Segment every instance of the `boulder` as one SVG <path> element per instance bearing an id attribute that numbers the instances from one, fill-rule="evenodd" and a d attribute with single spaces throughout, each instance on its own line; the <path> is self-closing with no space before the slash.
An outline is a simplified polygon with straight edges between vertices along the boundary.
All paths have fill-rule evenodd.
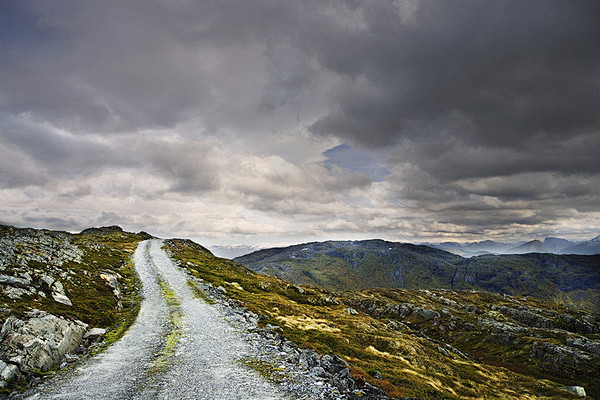
<path id="1" fill-rule="evenodd" d="M 118 277 L 117 275 L 106 272 L 103 273 L 99 276 L 106 281 L 108 286 L 112 289 L 114 295 L 119 299 L 120 297 L 120 293 L 118 281 Z"/>
<path id="2" fill-rule="evenodd" d="M 355 309 L 351 307 L 348 307 L 346 311 L 347 311 L 348 314 L 353 315 L 358 315 L 358 311 Z"/>
<path id="3" fill-rule="evenodd" d="M 42 274 L 38 279 L 38 281 L 43 290 L 45 290 L 49 292 L 52 291 L 52 285 L 54 284 L 55 280 L 52 276 L 46 274 Z"/>
<path id="4" fill-rule="evenodd" d="M 26 356 L 23 360 L 21 367 L 24 371 L 30 372 L 39 371 L 47 371 L 57 362 L 54 358 L 52 349 L 48 343 L 39 338 L 34 338 L 23 345 L 23 350 Z"/>
<path id="5" fill-rule="evenodd" d="M 333 376 L 332 381 L 336 387 L 337 387 L 342 391 L 351 391 L 356 390 L 356 384 L 354 380 L 351 376 L 350 372 L 348 368 L 344 368 L 337 373 Z"/>
<path id="6" fill-rule="evenodd" d="M 64 287 L 60 281 L 56 280 L 52 285 L 52 292 L 64 295 L 66 294 L 65 291 Z"/>
<path id="7" fill-rule="evenodd" d="M 304 294 L 305 292 L 305 290 L 299 286 L 295 285 L 292 285 L 292 287 L 296 292 L 300 294 Z"/>
<path id="8" fill-rule="evenodd" d="M 87 325 L 79 321 L 69 321 L 38 310 L 26 314 L 27 319 L 22 320 L 12 316 L 7 318 L 0 331 L 0 345 L 7 350 L 6 353 L 15 355 L 11 360 L 18 364 L 22 372 L 29 373 L 37 371 L 46 371 L 65 360 L 65 355 L 73 352 L 78 349 L 82 341 Z"/>
<path id="9" fill-rule="evenodd" d="M 415 307 L 413 311 L 416 315 L 418 315 L 423 318 L 429 320 L 433 319 L 437 319 L 441 316 L 440 315 L 439 313 L 433 310 L 417 307 Z"/>
<path id="10" fill-rule="evenodd" d="M 219 292 L 224 295 L 227 294 L 227 290 L 222 286 L 219 286 L 215 289 Z"/>

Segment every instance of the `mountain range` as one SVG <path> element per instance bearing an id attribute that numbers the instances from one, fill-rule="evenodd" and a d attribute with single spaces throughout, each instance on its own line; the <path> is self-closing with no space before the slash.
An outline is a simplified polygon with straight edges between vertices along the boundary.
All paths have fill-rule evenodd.
<path id="1" fill-rule="evenodd" d="M 568 254 L 591 255 L 596 254 L 600 254 L 600 235 L 590 240 L 577 242 L 567 240 L 562 238 L 548 237 L 542 241 L 538 240 L 524 241 L 513 243 L 507 243 L 488 240 L 466 243 L 453 242 L 431 243 L 422 243 L 422 244 L 440 249 L 460 255 L 464 257 L 469 257 L 486 254 L 516 254 L 539 253 Z"/>

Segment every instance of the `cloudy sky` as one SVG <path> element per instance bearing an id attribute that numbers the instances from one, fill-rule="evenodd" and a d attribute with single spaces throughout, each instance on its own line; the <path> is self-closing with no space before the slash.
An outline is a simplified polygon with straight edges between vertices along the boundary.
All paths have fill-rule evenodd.
<path id="1" fill-rule="evenodd" d="M 577 239 L 596 237 L 600 223 L 600 132 L 599 125 L 600 103 L 600 2 L 593 0 L 536 1 L 298 0 L 41 1 L 7 0 L 0 2 L 0 223 L 76 231 L 91 226 L 118 224 L 128 230 L 143 230 L 165 237 L 192 237 L 206 245 L 229 244 L 268 245 L 330 239 L 382 238 L 397 241 L 514 240 L 555 236 Z"/>

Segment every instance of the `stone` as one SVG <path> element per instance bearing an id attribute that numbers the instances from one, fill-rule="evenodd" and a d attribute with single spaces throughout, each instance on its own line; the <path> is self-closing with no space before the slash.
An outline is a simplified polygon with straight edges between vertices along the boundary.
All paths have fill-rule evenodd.
<path id="1" fill-rule="evenodd" d="M 0 290 L 1 290 L 3 294 L 11 299 L 15 300 L 19 299 L 23 296 L 29 294 L 29 291 L 26 289 L 10 286 L 3 286 L 5 287 L 0 286 Z"/>
<path id="2" fill-rule="evenodd" d="M 39 338 L 32 339 L 23 346 L 24 350 L 27 355 L 26 361 L 24 362 L 23 369 L 29 371 L 33 371 L 37 370 L 42 371 L 48 371 L 56 362 L 53 357 L 52 350 L 47 343 Z"/>
<path id="3" fill-rule="evenodd" d="M 570 386 L 566 387 L 561 387 L 561 389 L 562 389 L 578 396 L 585 397 L 586 397 L 586 392 L 584 388 L 580 386 Z"/>
<path id="4" fill-rule="evenodd" d="M 64 287 L 60 281 L 55 281 L 52 286 L 52 292 L 54 293 L 58 293 L 60 294 L 65 295 L 65 292 Z"/>
<path id="5" fill-rule="evenodd" d="M 347 311 L 348 314 L 353 315 L 358 315 L 358 311 L 355 309 L 351 307 L 348 307 L 346 311 Z"/>
<path id="6" fill-rule="evenodd" d="M 315 366 L 310 370 L 310 374 L 314 376 L 321 377 L 325 377 L 328 375 L 326 371 L 320 366 Z"/>
<path id="7" fill-rule="evenodd" d="M 415 307 L 417 308 L 414 308 L 413 312 L 418 315 L 425 319 L 429 320 L 433 319 L 437 319 L 441 316 L 438 312 L 431 310 L 423 308 Z"/>
<path id="8" fill-rule="evenodd" d="M 105 335 L 106 333 L 106 329 L 100 328 L 93 328 L 84 334 L 83 338 L 87 340 L 93 341 Z"/>
<path id="9" fill-rule="evenodd" d="M 20 366 L 22 365 L 23 361 L 23 355 L 16 355 L 18 356 L 10 357 L 8 361 L 13 364 Z"/>
<path id="10" fill-rule="evenodd" d="M 53 298 L 56 302 L 70 306 L 72 306 L 72 302 L 71 301 L 66 295 L 59 293 L 53 292 L 52 295 Z"/>
<path id="11" fill-rule="evenodd" d="M 117 275 L 105 272 L 101 274 L 100 273 L 100 277 L 106 281 L 109 287 L 113 290 L 113 295 L 114 293 L 115 297 L 120 298 L 120 292 L 118 283 L 118 279 Z"/>
<path id="12" fill-rule="evenodd" d="M 47 291 L 51 291 L 52 290 L 52 286 L 55 280 L 52 276 L 46 274 L 42 274 L 39 278 L 39 283 L 42 288 Z"/>
<path id="13" fill-rule="evenodd" d="M 292 288 L 297 292 L 300 294 L 304 294 L 305 292 L 305 290 L 299 286 L 293 285 Z"/>
<path id="14" fill-rule="evenodd" d="M 350 372 L 348 368 L 344 368 L 333 376 L 332 380 L 335 386 L 339 388 L 343 391 L 351 391 L 356 389 L 356 383 L 352 378 Z"/>
<path id="15" fill-rule="evenodd" d="M 219 292 L 224 295 L 228 292 L 226 290 L 223 286 L 219 286 L 215 289 Z"/>
<path id="16" fill-rule="evenodd" d="M 19 372 L 19 368 L 15 365 L 11 364 L 5 367 L 0 373 L 0 378 L 5 381 L 9 381 L 15 378 Z"/>
<path id="17" fill-rule="evenodd" d="M 26 289 L 30 287 L 31 285 L 31 281 L 29 280 L 14 277 L 5 275 L 0 275 L 0 284 L 7 285 L 19 288 Z"/>

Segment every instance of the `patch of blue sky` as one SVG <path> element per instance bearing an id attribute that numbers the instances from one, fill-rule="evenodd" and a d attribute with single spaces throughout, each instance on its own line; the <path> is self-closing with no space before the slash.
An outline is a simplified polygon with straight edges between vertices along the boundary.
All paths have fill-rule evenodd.
<path id="1" fill-rule="evenodd" d="M 359 149 L 355 148 L 348 144 L 344 143 L 327 150 L 322 154 L 327 158 L 324 162 L 325 167 L 330 171 L 336 166 L 344 169 L 351 173 L 361 173 L 367 175 L 375 182 L 379 182 L 384 181 L 387 176 L 392 172 L 386 162 L 386 157 L 383 155 L 374 151 Z"/>

